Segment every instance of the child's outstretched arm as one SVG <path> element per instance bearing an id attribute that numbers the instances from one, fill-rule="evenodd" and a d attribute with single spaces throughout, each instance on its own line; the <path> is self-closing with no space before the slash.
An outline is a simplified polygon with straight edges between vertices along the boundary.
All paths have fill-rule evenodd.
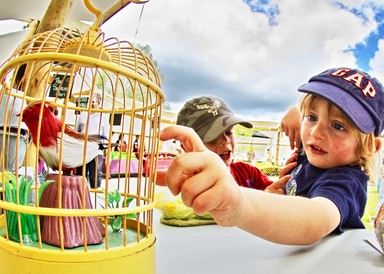
<path id="1" fill-rule="evenodd" d="M 202 214 L 208 211 L 218 224 L 224 226 L 236 226 L 250 233 L 270 241 L 285 244 L 310 244 L 316 242 L 334 230 L 340 222 L 340 214 L 335 204 L 326 198 L 319 197 L 311 199 L 295 196 L 278 195 L 257 190 L 238 186 L 227 167 L 218 155 L 206 149 L 199 137 L 192 129 L 178 126 L 171 126 L 163 130 L 160 137 L 163 140 L 175 139 L 180 140 L 187 153 L 176 156 L 168 168 L 165 181 L 172 193 L 176 195 L 180 193 L 183 201 L 186 205 L 192 207 L 196 214 Z"/>

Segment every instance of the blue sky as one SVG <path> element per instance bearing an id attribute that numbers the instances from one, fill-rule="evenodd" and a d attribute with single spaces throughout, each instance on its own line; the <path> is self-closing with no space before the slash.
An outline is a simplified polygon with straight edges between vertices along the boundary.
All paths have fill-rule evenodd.
<path id="1" fill-rule="evenodd" d="M 107 36 L 129 41 L 137 44 L 150 45 L 162 77 L 162 88 L 167 102 L 173 111 L 177 112 L 186 100 L 203 95 L 217 96 L 226 101 L 235 113 L 245 119 L 279 121 L 288 108 L 297 103 L 300 95 L 297 91 L 297 87 L 306 82 L 312 76 L 329 68 L 343 66 L 361 68 L 384 82 L 384 4 L 382 0 L 320 0 L 316 1 L 302 0 L 213 0 L 207 1 L 185 0 L 150 0 L 144 5 L 130 4 L 101 27 Z"/>
<path id="2" fill-rule="evenodd" d="M 357 61 L 357 65 L 364 70 L 370 70 L 371 68 L 368 62 L 373 58 L 375 54 L 378 50 L 378 44 L 380 40 L 384 37 L 384 13 L 381 9 L 375 17 L 379 25 L 377 29 L 369 34 L 364 40 L 364 42 L 358 42 L 353 50 L 354 55 Z"/>
<path id="3" fill-rule="evenodd" d="M 368 72 L 371 68 L 369 62 L 374 56 L 376 51 L 378 51 L 378 42 L 383 38 L 384 32 L 384 13 L 383 6 L 378 6 L 377 3 L 369 1 L 361 2 L 363 5 L 354 6 L 348 5 L 348 1 L 332 1 L 333 5 L 341 10 L 344 10 L 354 15 L 360 19 L 362 23 L 367 22 L 367 24 L 371 20 L 362 9 L 364 5 L 371 8 L 374 13 L 374 19 L 378 25 L 377 29 L 374 30 L 365 37 L 362 37 L 362 41 L 357 41 L 355 45 L 345 50 L 351 51 L 356 59 L 356 63 L 359 68 Z M 259 1 L 255 0 L 243 0 L 250 8 L 254 12 L 261 13 L 268 17 L 271 26 L 276 25 L 276 19 L 279 15 L 280 12 L 279 7 L 274 1 L 262 0 Z"/>

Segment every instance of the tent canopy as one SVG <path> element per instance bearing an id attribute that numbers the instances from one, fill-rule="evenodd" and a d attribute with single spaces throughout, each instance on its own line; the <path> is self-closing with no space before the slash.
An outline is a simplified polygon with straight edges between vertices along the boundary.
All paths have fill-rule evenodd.
<path id="1" fill-rule="evenodd" d="M 50 4 L 51 0 L 1 0 L 0 20 L 14 19 L 19 20 L 25 20 L 34 19 L 41 20 Z M 82 0 L 74 0 L 68 19 L 68 21 L 73 21 L 77 22 L 82 21 L 87 21 L 91 22 L 95 21 L 95 15 L 88 10 Z M 91 4 L 102 11 L 104 13 L 113 15 L 130 3 L 137 1 L 131 0 L 90 0 Z"/>

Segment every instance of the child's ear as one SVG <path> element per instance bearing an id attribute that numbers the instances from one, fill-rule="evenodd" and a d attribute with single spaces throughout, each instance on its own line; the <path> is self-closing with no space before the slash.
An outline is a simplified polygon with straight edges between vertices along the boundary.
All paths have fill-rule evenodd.
<path id="1" fill-rule="evenodd" d="M 379 137 L 375 137 L 375 142 L 376 152 L 377 152 L 381 149 L 382 143 L 381 139 Z"/>

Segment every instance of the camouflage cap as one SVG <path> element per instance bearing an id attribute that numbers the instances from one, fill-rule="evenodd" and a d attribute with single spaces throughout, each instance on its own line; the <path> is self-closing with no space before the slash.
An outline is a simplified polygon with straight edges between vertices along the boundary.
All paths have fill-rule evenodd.
<path id="1" fill-rule="evenodd" d="M 176 124 L 193 128 L 205 144 L 206 143 L 211 142 L 229 128 L 237 124 L 240 124 L 245 127 L 250 128 L 254 126 L 250 123 L 234 116 L 233 112 L 229 108 L 226 103 L 219 99 L 214 97 L 203 96 L 203 97 L 194 98 L 186 102 L 185 104 L 178 114 Z"/>

